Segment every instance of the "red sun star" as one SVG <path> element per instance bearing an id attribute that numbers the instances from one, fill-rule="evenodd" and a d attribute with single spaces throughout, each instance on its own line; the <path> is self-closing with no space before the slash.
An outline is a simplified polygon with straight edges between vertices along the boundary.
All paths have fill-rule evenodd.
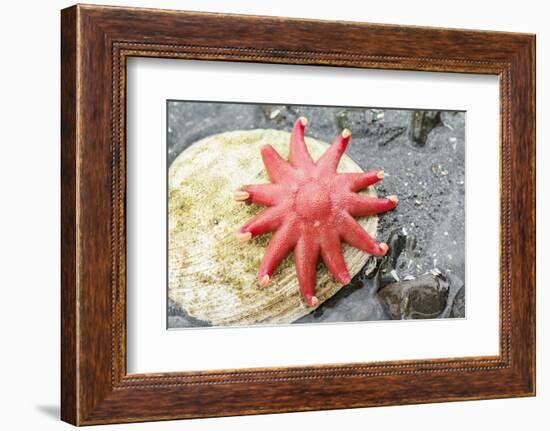
<path id="1" fill-rule="evenodd" d="M 335 141 L 315 163 L 311 156 L 304 141 L 304 130 L 308 120 L 302 116 L 296 122 L 293 128 L 290 141 L 289 161 L 284 160 L 271 145 L 262 146 L 261 153 L 264 165 L 271 183 L 245 186 L 236 191 L 234 196 L 237 201 L 262 205 L 268 207 L 243 226 L 237 234 L 239 241 L 245 242 L 258 235 L 275 232 L 267 247 L 259 268 L 258 279 L 261 287 L 267 286 L 274 271 L 285 256 L 293 251 L 300 290 L 308 306 L 315 307 L 319 302 L 315 294 L 316 265 L 320 255 L 331 274 L 341 283 L 348 284 L 350 278 L 340 245 L 341 241 L 372 255 L 384 256 L 388 249 L 387 243 L 379 243 L 368 234 L 354 218 L 373 215 L 393 209 L 397 205 L 398 197 L 376 198 L 360 195 L 355 193 L 374 184 L 385 176 L 383 170 L 364 173 L 337 173 L 337 167 L 350 139 L 350 132 L 345 128 Z"/>

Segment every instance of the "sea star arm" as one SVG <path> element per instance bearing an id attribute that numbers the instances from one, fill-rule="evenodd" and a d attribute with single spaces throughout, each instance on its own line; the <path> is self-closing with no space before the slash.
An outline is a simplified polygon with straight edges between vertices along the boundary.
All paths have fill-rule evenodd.
<path id="1" fill-rule="evenodd" d="M 265 209 L 241 227 L 238 237 L 240 241 L 245 242 L 252 238 L 252 237 L 277 230 L 283 222 L 287 211 L 284 206 L 273 206 Z"/>
<path id="2" fill-rule="evenodd" d="M 377 214 L 391 210 L 396 207 L 398 200 L 397 196 L 390 196 L 386 198 L 377 198 L 368 196 L 364 196 L 353 193 L 350 193 L 345 200 L 345 204 L 350 215 L 357 217 L 368 216 Z"/>
<path id="3" fill-rule="evenodd" d="M 315 282 L 317 263 L 319 255 L 319 246 L 313 239 L 311 235 L 303 235 L 299 240 L 294 250 L 295 265 L 300 288 L 303 297 L 308 305 L 313 307 L 318 305 L 318 298 L 314 295 L 315 291 Z"/>
<path id="4" fill-rule="evenodd" d="M 235 200 L 248 203 L 252 203 L 264 206 L 272 206 L 277 204 L 284 196 L 284 188 L 279 184 L 267 183 L 269 184 L 246 185 L 235 191 L 234 196 Z"/>
<path id="5" fill-rule="evenodd" d="M 300 117 L 295 123 L 291 135 L 289 155 L 289 160 L 292 165 L 296 167 L 312 168 L 315 164 L 307 148 L 304 137 L 304 130 L 308 120 L 304 117 Z"/>
<path id="6" fill-rule="evenodd" d="M 339 230 L 341 238 L 350 245 L 363 251 L 376 256 L 384 256 L 388 249 L 387 243 L 379 243 L 370 236 L 352 216 L 347 213 L 344 213 L 339 221 Z"/>
<path id="7" fill-rule="evenodd" d="M 346 265 L 340 243 L 340 239 L 338 233 L 332 230 L 330 231 L 326 230 L 321 236 L 320 242 L 321 246 L 320 251 L 321 256 L 327 268 L 331 273 L 341 284 L 348 284 L 351 278 Z"/>
<path id="8" fill-rule="evenodd" d="M 271 145 L 267 144 L 261 148 L 261 154 L 269 179 L 274 183 L 276 183 L 295 178 L 295 173 L 293 167 L 285 160 L 278 153 Z"/>
<path id="9" fill-rule="evenodd" d="M 345 129 L 342 132 L 325 152 L 319 159 L 317 162 L 318 172 L 328 172 L 335 173 L 341 158 L 344 153 L 347 146 L 350 138 L 350 134 L 349 130 Z"/>
<path id="10" fill-rule="evenodd" d="M 298 235 L 294 225 L 291 223 L 285 223 L 282 227 L 275 232 L 268 245 L 265 252 L 260 265 L 258 275 L 258 279 L 261 287 L 265 287 L 269 282 L 272 275 L 276 268 L 285 256 L 290 253 L 296 244 Z"/>
<path id="11" fill-rule="evenodd" d="M 346 188 L 352 192 L 356 192 L 364 189 L 376 183 L 384 178 L 384 171 L 371 171 L 366 173 L 349 173 L 339 174 L 336 179 L 336 180 L 340 186 Z"/>

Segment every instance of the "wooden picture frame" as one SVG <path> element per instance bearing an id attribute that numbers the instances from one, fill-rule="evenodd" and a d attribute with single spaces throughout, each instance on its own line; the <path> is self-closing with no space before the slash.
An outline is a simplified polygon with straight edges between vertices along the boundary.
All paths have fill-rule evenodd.
<path id="1" fill-rule="evenodd" d="M 65 421 L 77 425 L 345 408 L 525 396 L 535 395 L 535 35 L 523 34 L 232 15 L 79 5 L 63 10 L 61 23 L 62 233 L 61 417 Z M 500 226 L 500 355 L 494 356 L 237 370 L 144 374 L 126 374 L 125 193 L 125 134 L 126 60 L 132 56 L 350 67 L 382 69 L 490 74 L 500 77 L 501 222 Z"/>

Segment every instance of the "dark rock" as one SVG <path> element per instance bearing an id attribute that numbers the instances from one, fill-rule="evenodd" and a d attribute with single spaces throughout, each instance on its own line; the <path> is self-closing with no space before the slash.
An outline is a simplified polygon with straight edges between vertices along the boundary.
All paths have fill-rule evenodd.
<path id="1" fill-rule="evenodd" d="M 436 270 L 432 270 L 416 279 L 406 280 L 390 284 L 382 288 L 378 294 L 392 319 L 420 319 L 435 318 L 439 316 L 445 308 L 449 291 L 449 284 L 444 276 Z"/>
<path id="2" fill-rule="evenodd" d="M 169 298 L 168 303 L 167 309 L 168 319 L 167 323 L 169 328 L 196 327 L 200 327 L 211 326 L 210 323 L 193 317 L 187 314 L 187 312 L 177 305 L 174 301 Z"/>
<path id="3" fill-rule="evenodd" d="M 403 228 L 399 228 L 391 232 L 387 243 L 389 247 L 388 253 L 387 253 L 389 264 L 401 274 L 405 276 L 413 265 L 414 253 L 417 243 L 416 236 L 409 233 L 407 229 Z"/>
<path id="4" fill-rule="evenodd" d="M 376 276 L 381 260 L 378 256 L 370 255 L 368 259 L 362 270 L 363 277 L 370 279 Z"/>
<path id="5" fill-rule="evenodd" d="M 388 284 L 393 283 L 408 275 L 411 275 L 414 267 L 414 252 L 416 248 L 416 237 L 408 232 L 405 228 L 399 228 L 391 232 L 387 242 L 389 248 L 387 254 L 383 257 L 378 257 L 376 266 L 370 259 L 365 266 L 364 275 L 371 278 L 376 275 L 375 268 L 378 268 L 378 273 L 379 289 Z"/>
<path id="6" fill-rule="evenodd" d="M 450 315 L 451 318 L 465 318 L 465 288 L 463 285 L 456 295 L 453 302 Z"/>
<path id="7" fill-rule="evenodd" d="M 380 289 L 387 285 L 401 280 L 397 272 L 392 266 L 386 265 L 387 261 L 385 261 L 380 267 L 378 274 L 378 285 Z"/>
<path id="8" fill-rule="evenodd" d="M 441 116 L 441 112 L 437 111 L 413 111 L 411 125 L 411 140 L 421 147 L 425 146 L 429 134 L 434 128 L 442 123 Z"/>

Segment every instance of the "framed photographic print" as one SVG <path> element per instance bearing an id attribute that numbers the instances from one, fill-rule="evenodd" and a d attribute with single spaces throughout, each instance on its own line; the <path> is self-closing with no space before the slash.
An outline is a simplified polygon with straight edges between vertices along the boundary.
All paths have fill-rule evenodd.
<path id="1" fill-rule="evenodd" d="M 160 10 L 78 5 L 62 11 L 62 382 L 61 419 L 79 425 L 527 396 L 535 395 L 535 39 L 534 35 Z"/>

